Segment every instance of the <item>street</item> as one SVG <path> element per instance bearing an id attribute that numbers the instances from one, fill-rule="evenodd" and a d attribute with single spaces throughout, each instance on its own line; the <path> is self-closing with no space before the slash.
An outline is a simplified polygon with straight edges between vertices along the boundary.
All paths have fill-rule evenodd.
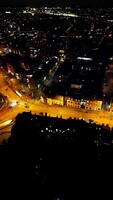
<path id="1" fill-rule="evenodd" d="M 10 120 L 14 120 L 18 113 L 27 112 L 31 111 L 33 115 L 34 114 L 38 114 L 43 113 L 43 114 L 47 113 L 48 116 L 55 117 L 61 117 L 66 119 L 70 117 L 73 118 L 82 118 L 86 121 L 88 121 L 90 119 L 94 121 L 96 123 L 101 125 L 102 124 L 108 125 L 111 127 L 113 127 L 113 122 L 112 117 L 113 119 L 113 113 L 112 113 L 108 111 L 101 110 L 97 111 L 81 109 L 77 109 L 69 107 L 64 106 L 64 107 L 54 105 L 50 106 L 46 104 L 41 103 L 40 100 L 35 100 L 31 99 L 25 95 L 21 97 L 13 90 L 10 87 L 7 83 L 6 78 L 7 80 L 7 77 L 5 73 L 1 68 L 0 71 L 0 92 L 6 96 L 7 96 L 8 99 L 10 104 L 15 106 L 8 106 L 1 110 L 0 113 L 0 141 L 1 143 L 4 139 L 6 140 L 10 135 L 12 125 L 10 124 Z M 3 126 L 3 123 L 8 120 L 9 124 Z M 26 107 L 26 103 L 27 101 L 27 105 Z"/>

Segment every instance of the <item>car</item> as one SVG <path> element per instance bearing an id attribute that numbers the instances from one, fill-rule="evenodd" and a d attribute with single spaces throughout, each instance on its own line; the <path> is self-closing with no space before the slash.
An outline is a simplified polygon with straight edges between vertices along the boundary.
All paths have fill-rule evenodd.
<path id="1" fill-rule="evenodd" d="M 29 108 L 29 106 L 27 105 L 25 105 L 25 108 Z"/>

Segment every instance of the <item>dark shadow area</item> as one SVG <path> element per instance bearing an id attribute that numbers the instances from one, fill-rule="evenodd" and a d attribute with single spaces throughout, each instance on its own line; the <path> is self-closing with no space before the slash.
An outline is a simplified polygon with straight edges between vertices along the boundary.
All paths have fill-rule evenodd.
<path id="1" fill-rule="evenodd" d="M 105 195 L 110 190 L 109 185 L 111 184 L 110 179 L 112 180 L 113 174 L 113 147 L 112 143 L 113 135 L 113 131 L 109 127 L 101 126 L 83 121 L 84 120 L 70 119 L 66 120 L 44 116 L 31 115 L 31 113 L 25 113 L 17 115 L 15 125 L 13 126 L 11 136 L 6 144 L 0 146 L 0 171 L 1 189 L 8 189 L 10 188 L 17 193 L 20 197 L 25 194 L 27 196 L 32 195 L 32 199 L 46 199 L 50 200 L 61 199 L 75 199 L 79 196 L 90 197 L 91 192 L 94 196 Z"/>

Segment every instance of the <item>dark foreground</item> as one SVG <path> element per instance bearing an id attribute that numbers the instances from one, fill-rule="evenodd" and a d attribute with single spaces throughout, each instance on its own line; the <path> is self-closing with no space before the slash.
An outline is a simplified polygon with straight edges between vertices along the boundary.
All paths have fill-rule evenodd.
<path id="1" fill-rule="evenodd" d="M 95 124 L 87 123 L 83 121 L 73 120 L 65 120 L 40 116 L 33 116 L 29 113 L 18 115 L 15 125 L 12 130 L 12 135 L 7 144 L 1 145 L 0 150 L 0 170 L 1 194 L 3 191 L 4 197 L 7 193 L 12 198 L 24 198 L 24 194 L 27 198 L 32 195 L 30 199 L 49 200 L 79 199 L 83 196 L 89 198 L 103 196 L 106 194 L 108 200 L 111 191 L 110 186 L 112 187 L 113 168 L 113 158 L 112 131 L 107 127 L 96 126 Z M 9 189 L 10 192 L 5 192 Z M 16 192 L 16 197 L 13 193 Z"/>

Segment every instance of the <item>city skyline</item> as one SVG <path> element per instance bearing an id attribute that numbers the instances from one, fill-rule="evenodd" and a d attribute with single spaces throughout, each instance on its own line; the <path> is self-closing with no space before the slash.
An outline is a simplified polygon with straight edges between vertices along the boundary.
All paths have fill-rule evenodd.
<path id="1" fill-rule="evenodd" d="M 113 127 L 113 122 L 111 119 L 111 114 L 113 111 L 113 103 L 112 99 L 113 91 L 112 73 L 113 69 L 113 48 L 112 17 L 113 9 L 98 9 L 93 11 L 93 9 L 77 9 L 41 8 L 37 9 L 33 8 L 25 8 L 5 8 L 0 10 L 1 14 L 1 29 L 0 40 L 1 44 L 0 48 L 1 64 L 0 72 L 1 104 L 1 109 L 6 107 L 7 111 L 0 117 L 2 132 L 7 125 L 14 122 L 14 119 L 19 112 L 30 110 L 36 113 L 49 112 L 48 108 L 50 107 L 50 115 L 54 116 L 71 117 L 84 118 L 86 121 L 90 119 L 94 121 L 98 124 L 109 124 L 110 127 Z M 54 111 L 58 105 L 58 114 Z M 11 126 L 8 127 L 11 131 Z M 69 112 L 71 108 L 73 111 Z"/>
<path id="2" fill-rule="evenodd" d="M 75 6 L 75 7 L 78 6 L 83 6 L 88 7 L 86 6 L 93 7 L 111 7 L 113 6 L 113 2 L 109 1 L 111 0 L 106 1 L 100 0 L 102 1 L 94 0 L 85 0 L 87 1 L 79 0 L 69 0 L 71 1 L 67 0 L 63 1 L 57 0 L 51 1 L 53 0 L 37 0 L 39 1 L 33 0 L 8 0 L 10 1 L 5 0 L 1 0 L 0 2 L 0 6 L 34 6 L 38 7 L 43 6 L 41 7 L 46 6 L 50 7 L 55 6 L 59 6 L 63 7 L 68 6 L 72 7 Z"/>
<path id="3" fill-rule="evenodd" d="M 0 6 L 0 109 L 0 169 L 1 191 L 5 197 L 4 188 L 9 198 L 13 196 L 13 190 L 21 198 L 25 192 L 26 197 L 32 195 L 32 199 L 47 200 L 71 200 L 75 199 L 82 194 L 88 198 L 89 191 L 98 198 L 98 190 L 102 198 L 102 193 L 106 192 L 106 183 L 111 183 L 108 178 L 112 180 L 113 164 L 113 8 L 104 9 L 101 1 L 98 5 L 102 4 L 100 8 L 96 8 L 96 2 L 87 1 L 83 3 L 82 1 L 66 1 L 61 3 L 60 1 L 26 1 L 28 0 L 9 1 L 8 4 L 5 0 L 0 2 L 4 7 Z M 102 192 L 101 191 L 100 186 L 102 186 Z"/>

